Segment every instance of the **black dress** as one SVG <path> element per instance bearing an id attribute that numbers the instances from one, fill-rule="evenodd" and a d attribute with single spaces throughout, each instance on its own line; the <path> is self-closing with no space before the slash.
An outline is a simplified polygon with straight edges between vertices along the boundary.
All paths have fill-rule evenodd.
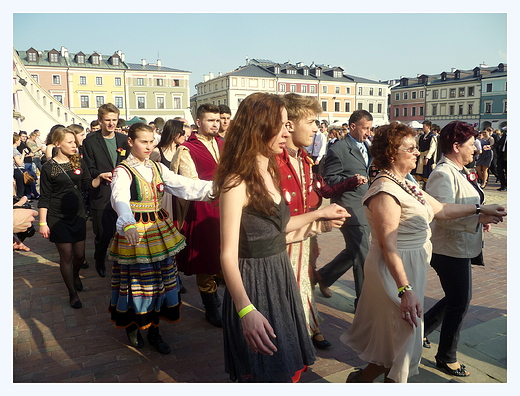
<path id="1" fill-rule="evenodd" d="M 306 324 L 302 302 L 286 248 L 285 229 L 290 217 L 289 206 L 283 202 L 275 207 L 275 213 L 272 217 L 259 213 L 247 207 L 242 212 L 239 247 L 239 268 L 244 286 L 249 298 L 258 311 L 264 315 L 272 327 L 276 336 L 272 341 L 277 349 L 273 356 L 256 354 L 247 345 L 242 331 L 241 320 L 236 312 L 230 293 L 226 289 L 223 301 L 223 324 L 225 363 L 225 369 L 232 381 L 245 382 L 292 382 L 292 378 L 297 372 L 314 363 L 315 359 L 315 350 L 307 333 Z"/>
<path id="2" fill-rule="evenodd" d="M 75 243 L 86 239 L 86 217 L 85 208 L 81 192 L 82 186 L 87 189 L 91 184 L 91 176 L 85 163 L 82 159 L 80 169 L 73 169 L 70 162 L 57 165 L 53 158 L 46 162 L 42 167 L 40 181 L 40 199 L 38 205 L 39 208 L 47 208 L 47 222 L 50 229 L 50 241 L 54 243 Z"/>

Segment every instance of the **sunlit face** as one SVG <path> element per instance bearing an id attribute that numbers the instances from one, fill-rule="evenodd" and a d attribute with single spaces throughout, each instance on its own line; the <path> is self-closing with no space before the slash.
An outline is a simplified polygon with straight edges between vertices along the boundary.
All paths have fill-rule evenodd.
<path id="1" fill-rule="evenodd" d="M 353 138 L 359 142 L 363 142 L 371 136 L 372 121 L 362 118 L 358 122 L 349 124 L 350 130 L 350 134 Z"/>
<path id="2" fill-rule="evenodd" d="M 466 165 L 473 161 L 474 151 L 475 153 L 476 148 L 474 144 L 476 139 L 472 136 L 471 138 L 462 144 L 456 143 L 454 144 L 457 149 L 458 149 L 458 153 L 460 160 L 460 162 L 464 165 Z"/>
<path id="3" fill-rule="evenodd" d="M 289 136 L 288 126 L 288 119 L 287 112 L 284 107 L 281 112 L 282 118 L 280 125 L 280 129 L 278 133 L 273 137 L 269 143 L 269 146 L 273 152 L 273 153 L 277 155 L 283 152 L 283 150 L 286 146 L 286 141 Z"/>
<path id="4" fill-rule="evenodd" d="M 402 141 L 400 146 L 399 146 L 396 158 L 394 158 L 395 162 L 395 166 L 401 169 L 404 173 L 408 173 L 415 169 L 416 165 L 417 158 L 420 154 L 416 145 L 415 137 L 411 136 L 406 136 Z"/>
<path id="5" fill-rule="evenodd" d="M 20 139 L 22 142 L 26 142 L 28 138 L 29 137 L 25 134 L 21 134 L 20 137 Z"/>
<path id="6" fill-rule="evenodd" d="M 149 156 L 155 146 L 155 142 L 154 133 L 150 131 L 142 130 L 136 132 L 136 137 L 133 141 L 129 136 L 128 143 L 131 148 L 131 152 L 133 156 L 137 158 L 138 160 L 143 161 L 147 158 L 149 158 Z"/>
<path id="7" fill-rule="evenodd" d="M 226 132 L 229 126 L 231 118 L 231 115 L 228 113 L 224 113 L 220 114 L 220 132 Z"/>
<path id="8" fill-rule="evenodd" d="M 314 115 L 306 115 L 296 122 L 289 121 L 289 129 L 292 142 L 295 146 L 300 148 L 308 146 L 312 144 L 315 133 L 318 131 L 318 128 L 315 121 L 316 119 Z"/>
<path id="9" fill-rule="evenodd" d="M 215 137 L 218 135 L 220 124 L 220 113 L 204 113 L 201 119 L 197 119 L 196 122 L 198 129 L 198 133 L 205 136 Z"/>
<path id="10" fill-rule="evenodd" d="M 91 129 L 91 132 L 95 132 L 101 129 L 102 128 L 98 125 L 95 126 L 94 125 Z"/>
<path id="11" fill-rule="evenodd" d="M 77 153 L 77 148 L 75 134 L 71 133 L 65 133 L 64 139 L 60 142 L 56 142 L 55 145 L 61 152 L 63 154 L 67 156 L 70 156 Z"/>
<path id="12" fill-rule="evenodd" d="M 174 141 L 176 145 L 180 145 L 184 143 L 186 140 L 186 132 L 185 128 L 184 128 L 182 133 L 179 134 L 175 136 Z"/>
<path id="13" fill-rule="evenodd" d="M 98 120 L 101 130 L 105 132 L 106 133 L 113 133 L 116 129 L 119 118 L 119 114 L 111 112 L 104 115 L 100 118 L 98 118 Z"/>

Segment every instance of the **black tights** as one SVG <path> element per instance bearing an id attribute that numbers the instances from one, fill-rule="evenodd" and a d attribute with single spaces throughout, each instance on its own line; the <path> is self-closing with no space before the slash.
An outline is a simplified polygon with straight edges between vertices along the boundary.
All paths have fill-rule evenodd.
<path id="1" fill-rule="evenodd" d="M 60 271 L 69 293 L 70 302 L 73 303 L 79 299 L 74 286 L 74 279 L 79 278 L 79 273 L 85 257 L 85 240 L 73 243 L 56 243 L 57 248 L 60 256 Z"/>

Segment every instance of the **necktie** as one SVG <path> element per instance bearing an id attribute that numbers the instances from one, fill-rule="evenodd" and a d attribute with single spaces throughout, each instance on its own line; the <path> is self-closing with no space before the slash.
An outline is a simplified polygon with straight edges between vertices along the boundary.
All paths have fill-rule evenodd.
<path id="1" fill-rule="evenodd" d="M 360 150 L 364 160 L 366 166 L 367 163 L 368 165 L 368 157 L 365 145 L 363 143 L 360 147 Z"/>

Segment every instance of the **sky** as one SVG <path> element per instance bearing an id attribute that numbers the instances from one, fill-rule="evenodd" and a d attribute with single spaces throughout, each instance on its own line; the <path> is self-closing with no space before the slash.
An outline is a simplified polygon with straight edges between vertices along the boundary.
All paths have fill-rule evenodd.
<path id="1" fill-rule="evenodd" d="M 507 13 L 492 14 L 448 13 L 444 14 L 398 13 L 325 13 L 321 14 L 283 13 L 268 14 L 256 13 L 144 13 L 143 14 L 13 13 L 13 44 L 16 49 L 58 50 L 64 45 L 72 54 L 81 51 L 86 53 L 99 52 L 108 56 L 121 49 L 127 62 L 140 63 L 142 59 L 154 64 L 160 58 L 163 66 L 190 71 L 191 94 L 195 93 L 195 84 L 202 81 L 204 74 L 226 73 L 246 64 L 246 57 L 268 59 L 277 62 L 302 62 L 308 65 L 312 63 L 340 66 L 349 74 L 374 80 L 398 79 L 402 76 L 414 77 L 419 74 L 437 74 L 452 68 L 471 69 L 481 64 L 496 65 L 507 62 Z M 110 33 L 105 27 L 113 25 Z M 91 21 L 85 25 L 79 21 Z"/>

